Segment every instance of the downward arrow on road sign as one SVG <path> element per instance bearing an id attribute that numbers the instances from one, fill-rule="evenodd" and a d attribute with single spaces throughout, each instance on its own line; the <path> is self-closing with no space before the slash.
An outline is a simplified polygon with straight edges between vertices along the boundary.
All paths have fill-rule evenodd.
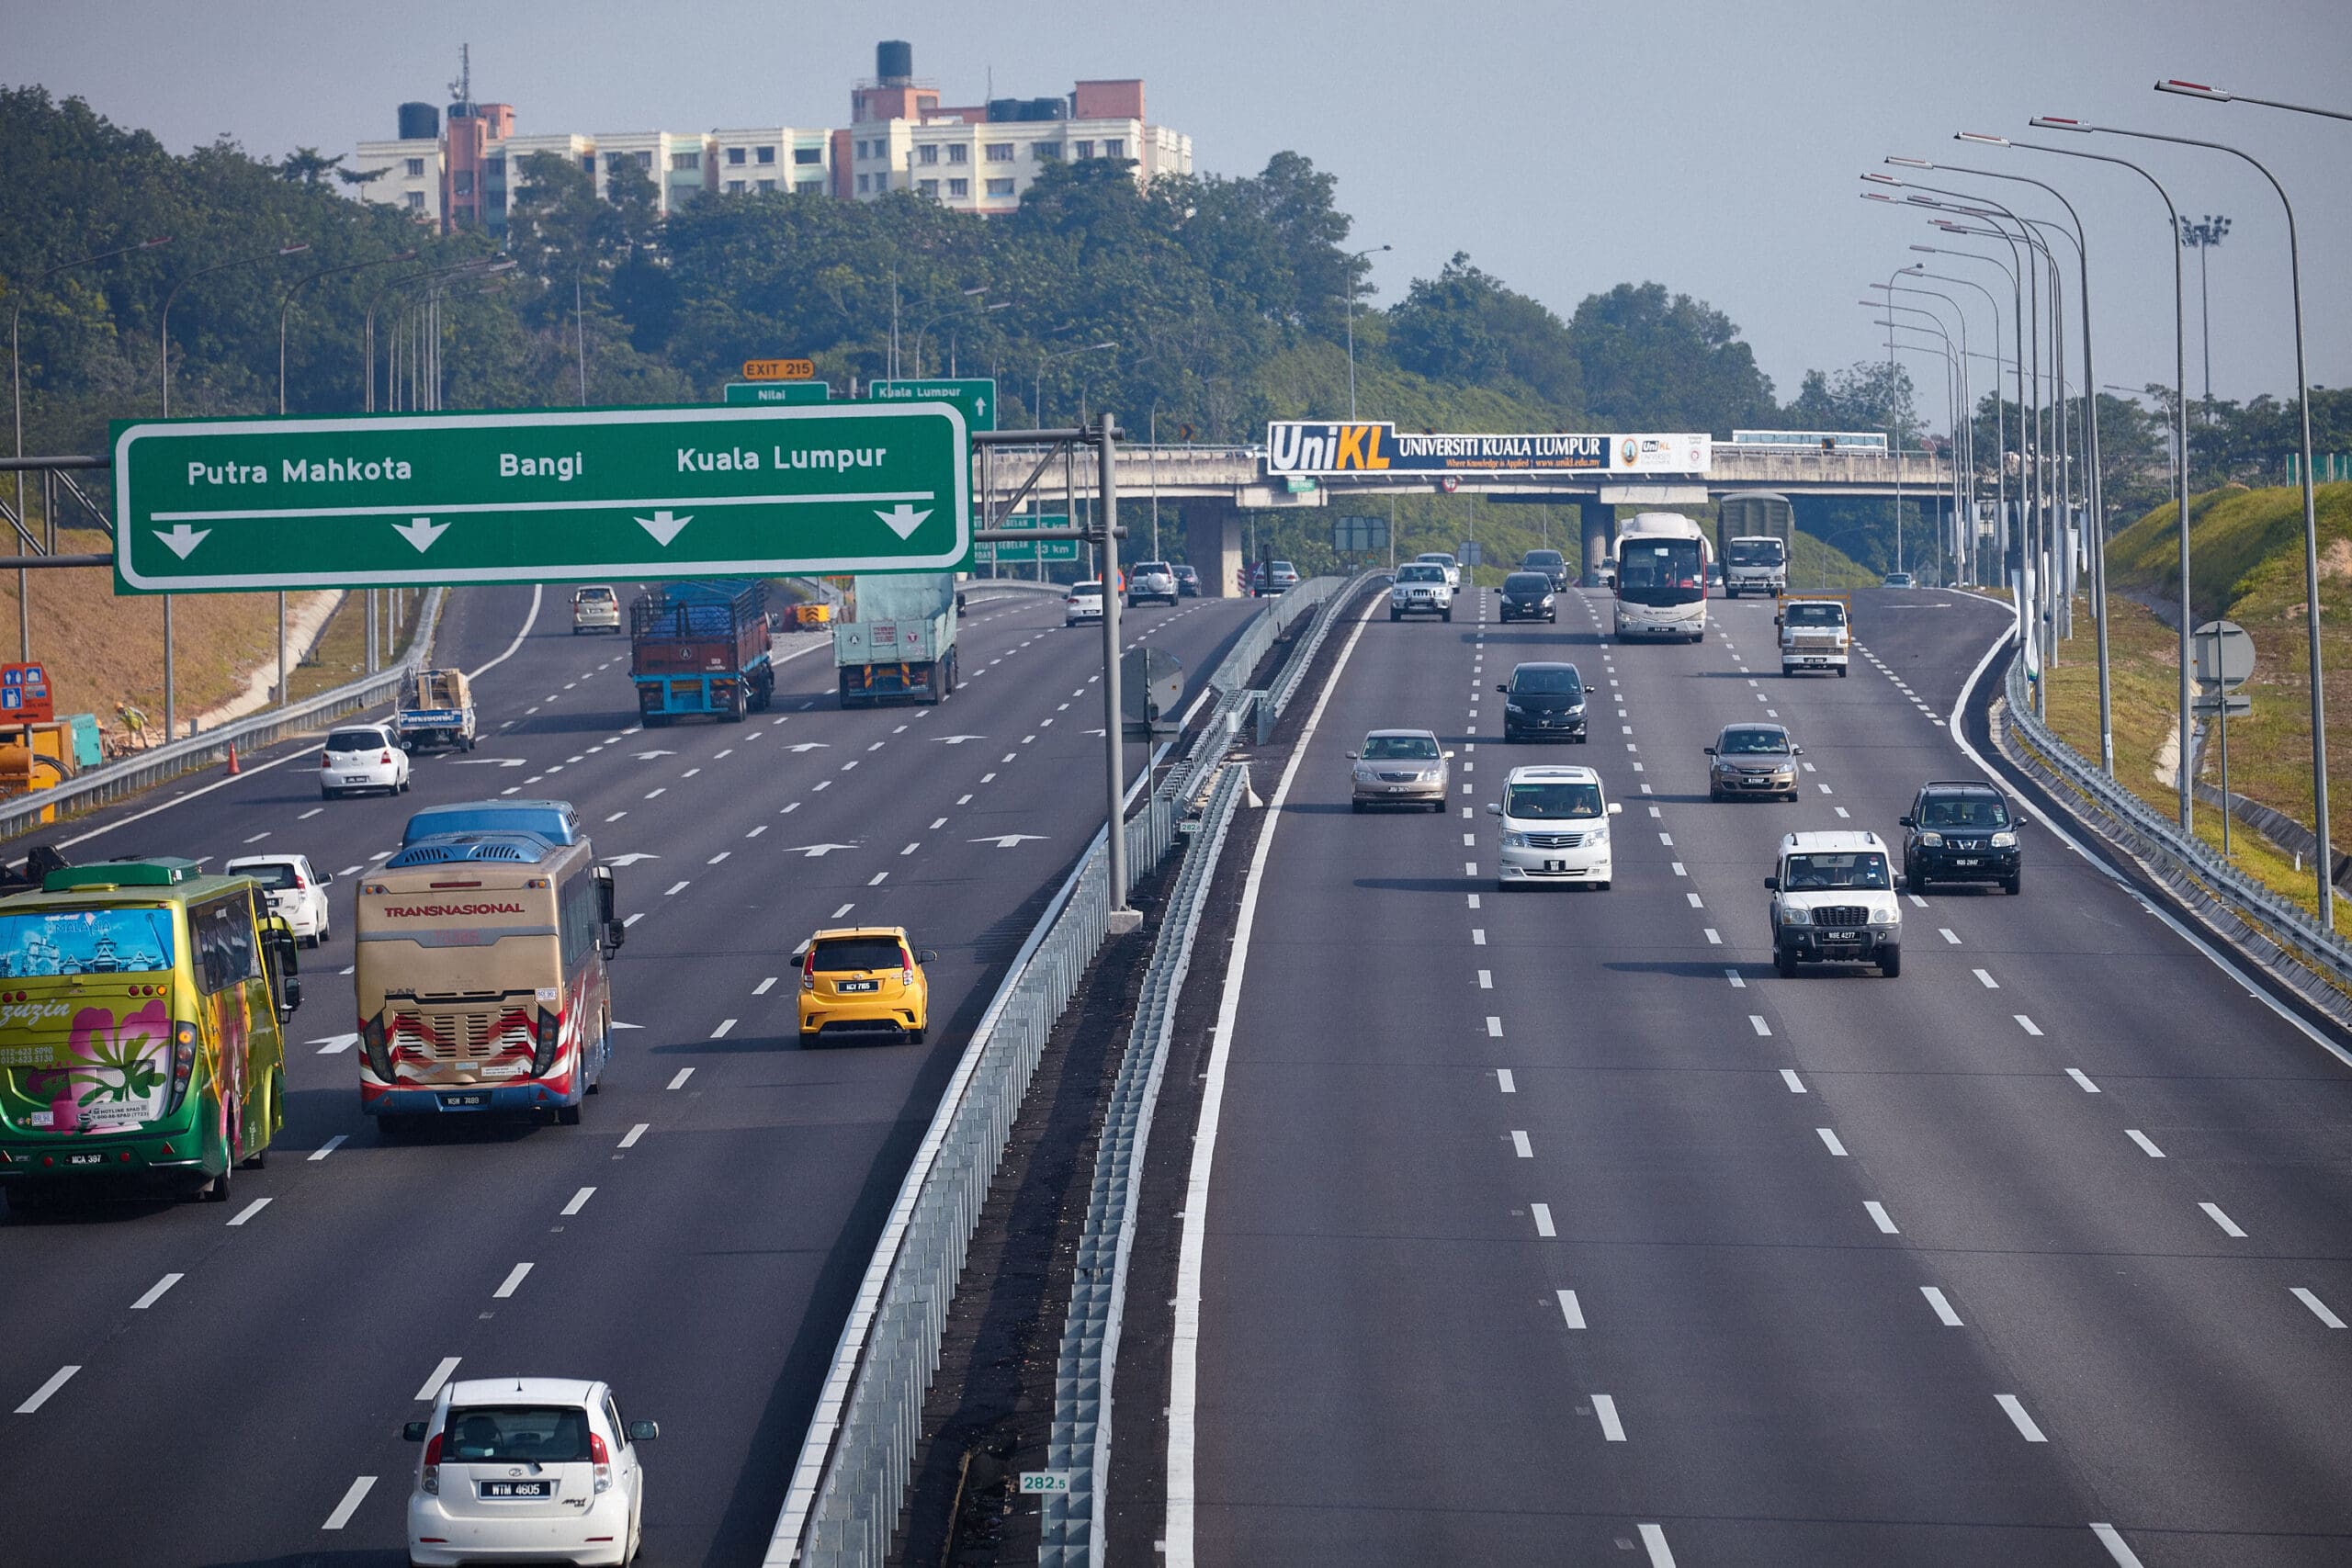
<path id="1" fill-rule="evenodd" d="M 428 549 L 447 528 L 449 525 L 433 523 L 429 517 L 416 517 L 408 525 L 393 525 L 395 531 L 403 536 L 421 553 Z"/>
<path id="2" fill-rule="evenodd" d="M 852 850 L 858 846 L 835 843 L 819 843 L 809 845 L 787 847 L 786 852 L 801 852 L 808 858 L 821 858 L 830 852 L 840 850 Z"/>
<path id="3" fill-rule="evenodd" d="M 642 861 L 660 858 L 658 855 L 641 852 L 633 852 L 609 857 L 605 863 L 612 866 L 626 867 Z"/>
<path id="4" fill-rule="evenodd" d="M 902 501 L 890 512 L 876 511 L 875 514 L 903 541 L 932 513 L 930 509 L 918 511 Z"/>
<path id="5" fill-rule="evenodd" d="M 651 518 L 640 517 L 634 519 L 661 545 L 666 547 L 692 519 L 692 514 L 675 515 L 667 508 L 658 510 Z"/>
<path id="6" fill-rule="evenodd" d="M 210 530 L 193 530 L 187 523 L 180 523 L 168 532 L 155 531 L 155 536 L 181 559 L 186 559 L 192 550 L 207 537 Z"/>
<path id="7" fill-rule="evenodd" d="M 1024 840 L 1042 840 L 1045 836 L 1013 833 L 1004 835 L 978 838 L 968 840 L 977 843 L 993 843 L 1003 850 L 1016 847 Z"/>

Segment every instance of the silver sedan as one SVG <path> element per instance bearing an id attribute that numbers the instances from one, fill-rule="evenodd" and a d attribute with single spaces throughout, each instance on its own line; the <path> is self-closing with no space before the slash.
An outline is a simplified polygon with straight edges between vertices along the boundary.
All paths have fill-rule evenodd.
<path id="1" fill-rule="evenodd" d="M 1360 750 L 1346 753 L 1352 765 L 1351 808 L 1360 814 L 1377 803 L 1425 805 L 1430 811 L 1443 812 L 1450 790 L 1450 750 L 1444 750 L 1434 733 L 1421 729 L 1381 729 L 1368 734 Z"/>

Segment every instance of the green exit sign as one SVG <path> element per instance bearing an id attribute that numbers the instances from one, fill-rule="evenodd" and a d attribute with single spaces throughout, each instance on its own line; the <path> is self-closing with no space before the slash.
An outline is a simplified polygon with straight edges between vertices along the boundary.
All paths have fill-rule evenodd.
<path id="1" fill-rule="evenodd" d="M 775 404 L 795 405 L 828 402 L 831 391 L 826 382 L 810 380 L 778 382 L 731 382 L 724 387 L 723 401 L 731 405 L 762 405 Z"/>
<path id="2" fill-rule="evenodd" d="M 927 401 L 769 407 L 713 406 L 340 418 L 119 422 L 113 427 L 117 592 L 126 593 L 960 570 L 971 555 L 967 425 L 953 404 Z"/>
<path id="3" fill-rule="evenodd" d="M 872 400 L 888 402 L 927 400 L 949 401 L 961 412 L 970 431 L 993 431 L 997 429 L 996 381 L 992 378 L 878 379 L 868 386 L 868 396 Z"/>

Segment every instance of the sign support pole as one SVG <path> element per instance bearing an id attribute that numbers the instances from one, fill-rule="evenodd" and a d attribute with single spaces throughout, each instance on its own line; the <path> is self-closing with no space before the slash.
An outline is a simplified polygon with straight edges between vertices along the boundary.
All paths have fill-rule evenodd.
<path id="1" fill-rule="evenodd" d="M 1107 413 L 1102 415 L 1096 431 L 1099 451 L 1097 520 L 1102 547 L 1104 655 L 1103 685 L 1107 798 L 1106 838 L 1112 931 L 1133 930 L 1141 919 L 1128 908 L 1124 817 L 1124 723 L 1121 693 L 1120 649 L 1121 596 L 1116 591 L 1119 555 L 1117 544 L 1115 421 Z"/>

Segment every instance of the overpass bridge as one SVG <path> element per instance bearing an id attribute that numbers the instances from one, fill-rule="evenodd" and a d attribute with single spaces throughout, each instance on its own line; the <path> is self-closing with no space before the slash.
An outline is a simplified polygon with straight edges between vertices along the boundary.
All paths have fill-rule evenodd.
<path id="1" fill-rule="evenodd" d="M 1929 501 L 1951 495 L 1954 466 L 1948 457 L 1922 453 L 1743 449 L 1727 443 L 1713 444 L 1709 471 L 1704 475 L 1638 478 L 1619 474 L 1469 472 L 1453 474 L 1352 472 L 1305 479 L 1270 474 L 1263 446 L 1137 444 L 1118 450 L 1118 486 L 1124 504 L 1154 498 L 1181 513 L 1189 558 L 1201 569 L 1204 592 L 1229 593 L 1242 560 L 1240 513 L 1317 508 L 1349 509 L 1399 495 L 1466 492 L 1506 503 L 1551 504 L 1580 508 L 1587 559 L 1608 530 L 1616 506 L 1668 508 L 1706 504 L 1736 491 L 1768 489 L 1802 502 L 1805 498 L 1879 498 L 1905 494 Z M 983 448 L 974 491 L 1000 508 L 1015 497 L 1047 448 Z M 1050 466 L 1029 493 L 1047 509 L 1094 501 L 1098 486 L 1091 466 Z"/>

